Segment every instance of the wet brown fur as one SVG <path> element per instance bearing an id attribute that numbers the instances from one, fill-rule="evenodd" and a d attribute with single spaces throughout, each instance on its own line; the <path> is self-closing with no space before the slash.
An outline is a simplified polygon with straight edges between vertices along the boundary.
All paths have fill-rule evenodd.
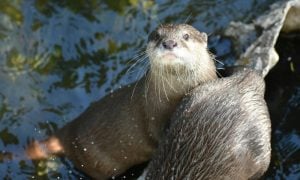
<path id="1" fill-rule="evenodd" d="M 206 49 L 207 41 L 205 34 L 200 32 L 188 25 L 162 25 L 155 30 L 149 37 L 147 52 L 150 62 L 150 69 L 145 78 L 141 79 L 136 86 L 134 85 L 120 89 L 113 93 L 94 103 L 83 113 L 73 121 L 69 123 L 52 136 L 52 138 L 58 138 L 66 156 L 74 162 L 75 166 L 94 178 L 99 179 L 106 179 L 113 176 L 117 176 L 132 166 L 149 160 L 156 149 L 163 130 L 166 123 L 174 111 L 176 106 L 187 92 L 199 84 L 217 78 L 216 73 L 216 69 L 213 60 Z M 201 69 L 191 69 L 178 65 L 178 72 L 176 69 L 172 74 L 168 69 L 167 65 L 160 65 L 165 59 L 158 59 L 155 55 L 155 50 L 161 48 L 160 42 L 167 39 L 172 39 L 178 42 L 178 47 L 186 47 L 187 42 L 182 42 L 180 32 L 183 30 L 191 34 L 189 41 L 203 46 L 202 52 L 198 56 L 198 51 L 193 51 L 188 55 L 196 56 L 198 61 L 207 66 L 197 66 Z M 153 34 L 160 34 L 159 39 L 155 39 Z M 206 56 L 201 59 L 201 54 Z M 169 68 L 172 69 L 172 64 Z"/>
<path id="2" fill-rule="evenodd" d="M 151 161 L 146 179 L 157 180 L 182 179 L 180 180 L 197 179 L 197 180 L 206 179 L 217 180 L 222 179 L 235 180 L 258 179 L 267 170 L 270 160 L 270 130 L 271 132 L 269 115 L 264 98 L 264 79 L 254 71 L 246 69 L 236 73 L 230 77 L 220 79 L 202 84 L 189 93 L 183 100 L 170 122 L 170 127 L 165 138 L 163 138 L 153 160 Z"/>

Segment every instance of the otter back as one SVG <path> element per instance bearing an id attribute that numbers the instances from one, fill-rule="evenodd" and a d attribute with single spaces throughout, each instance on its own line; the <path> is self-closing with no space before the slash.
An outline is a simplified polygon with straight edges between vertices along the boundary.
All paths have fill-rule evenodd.
<path id="1" fill-rule="evenodd" d="M 259 75 L 249 69 L 235 74 L 231 77 L 220 79 L 200 85 L 184 98 L 176 112 L 172 118 L 169 130 L 166 136 L 161 143 L 158 151 L 149 166 L 147 177 L 149 179 L 241 179 L 258 178 L 267 170 L 270 159 L 270 121 L 268 112 L 264 98 L 264 81 Z"/>

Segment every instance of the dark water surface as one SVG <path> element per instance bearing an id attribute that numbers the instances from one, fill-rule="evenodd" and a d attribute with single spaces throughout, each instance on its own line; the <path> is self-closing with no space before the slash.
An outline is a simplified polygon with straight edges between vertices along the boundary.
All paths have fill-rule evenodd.
<path id="1" fill-rule="evenodd" d="M 131 59 L 140 52 L 144 50 L 149 32 L 161 23 L 182 23 L 186 21 L 200 30 L 210 34 L 210 50 L 216 54 L 218 59 L 231 66 L 236 57 L 232 49 L 232 42 L 223 36 L 223 31 L 231 20 L 249 22 L 269 8 L 270 4 L 277 0 L 246 0 L 166 1 L 150 1 L 127 0 L 118 1 L 108 0 L 62 0 L 58 1 L 42 0 L 1 0 L 0 5 L 0 175 L 0 179 L 70 179 L 87 178 L 82 174 L 75 170 L 70 162 L 65 159 L 55 158 L 47 161 L 33 162 L 24 157 L 24 148 L 30 139 L 43 139 L 60 127 L 80 114 L 91 102 L 99 99 L 109 92 L 140 77 L 144 69 L 142 65 L 136 66 L 130 73 L 126 73 L 127 69 L 134 63 Z M 266 178 L 271 179 L 300 179 L 300 128 L 296 125 L 300 118 L 300 83 L 299 54 L 296 53 L 300 46 L 299 37 L 281 37 L 282 43 L 276 44 L 281 56 L 281 61 L 266 78 L 267 84 L 267 100 L 270 108 L 273 132 L 272 141 L 272 162 Z"/>

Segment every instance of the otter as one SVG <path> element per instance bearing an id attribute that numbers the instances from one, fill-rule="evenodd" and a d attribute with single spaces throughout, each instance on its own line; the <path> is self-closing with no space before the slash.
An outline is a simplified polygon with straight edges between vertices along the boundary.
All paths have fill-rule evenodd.
<path id="1" fill-rule="evenodd" d="M 177 109 L 169 122 L 170 125 L 165 137 L 163 138 L 153 159 L 150 163 L 146 175 L 146 180 L 179 179 L 225 179 L 236 180 L 257 179 L 262 176 L 269 166 L 271 149 L 270 144 L 270 134 L 271 128 L 269 115 L 264 96 L 265 86 L 263 78 L 256 71 L 249 69 L 245 69 L 234 73 L 229 77 L 219 79 L 199 85 L 186 96 L 179 105 Z"/>
<path id="2" fill-rule="evenodd" d="M 168 24 L 157 27 L 149 36 L 146 52 L 148 57 L 150 66 L 149 70 L 136 86 L 131 85 L 120 89 L 98 101 L 92 104 L 80 116 L 63 127 L 52 136 L 45 140 L 39 142 L 35 141 L 30 144 L 26 153 L 33 159 L 46 158 L 53 154 L 64 154 L 74 163 L 76 167 L 92 177 L 98 179 L 105 179 L 119 175 L 131 167 L 149 160 L 156 149 L 161 136 L 164 130 L 165 125 L 169 120 L 177 105 L 185 94 L 198 85 L 217 78 L 216 69 L 214 62 L 214 58 L 207 48 L 207 36 L 204 32 L 200 32 L 190 25 L 184 24 Z"/>

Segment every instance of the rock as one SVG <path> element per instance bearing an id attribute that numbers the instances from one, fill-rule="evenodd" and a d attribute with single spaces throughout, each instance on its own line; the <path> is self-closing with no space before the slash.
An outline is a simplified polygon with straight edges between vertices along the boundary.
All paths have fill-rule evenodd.
<path id="1" fill-rule="evenodd" d="M 246 24 L 239 22 L 231 22 L 229 27 L 225 31 L 225 35 L 232 38 L 235 51 L 239 55 L 239 59 L 236 61 L 236 65 L 244 65 L 249 66 L 254 69 L 262 71 L 263 75 L 266 76 L 271 68 L 275 66 L 279 59 L 279 57 L 275 49 L 275 45 L 279 36 L 280 32 L 288 33 L 300 30 L 300 0 L 290 0 L 285 2 L 278 2 L 272 5 L 268 11 L 264 14 L 260 16 L 251 23 L 250 24 Z M 244 48 L 246 50 L 243 52 Z"/>

